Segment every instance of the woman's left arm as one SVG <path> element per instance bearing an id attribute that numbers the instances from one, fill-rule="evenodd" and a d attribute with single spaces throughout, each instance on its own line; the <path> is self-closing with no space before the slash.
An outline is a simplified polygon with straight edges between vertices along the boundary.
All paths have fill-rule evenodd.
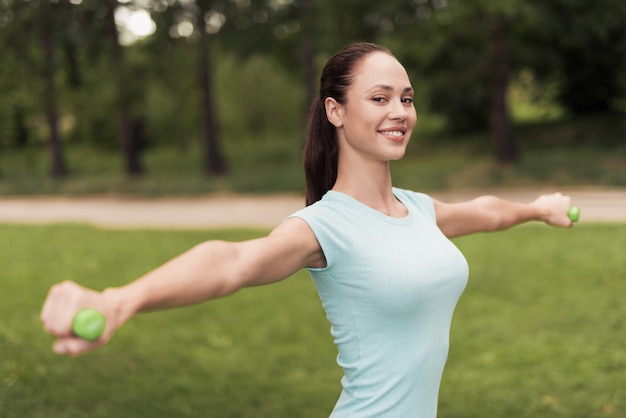
<path id="1" fill-rule="evenodd" d="M 515 202 L 493 196 L 482 196 L 467 202 L 455 203 L 444 203 L 438 200 L 434 200 L 438 226 L 446 236 L 450 238 L 478 232 L 500 231 L 528 221 L 542 221 L 550 225 L 561 227 L 572 227 L 572 222 L 568 217 L 568 213 L 571 203 L 571 198 L 560 193 L 548 195 L 542 195 L 534 201 L 527 204 Z"/>

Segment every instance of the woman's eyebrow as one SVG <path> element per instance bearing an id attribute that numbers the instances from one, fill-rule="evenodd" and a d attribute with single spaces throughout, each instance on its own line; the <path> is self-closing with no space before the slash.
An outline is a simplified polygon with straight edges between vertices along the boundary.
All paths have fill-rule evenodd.
<path id="1" fill-rule="evenodd" d="M 379 84 L 372 87 L 371 90 L 381 89 L 386 91 L 390 91 L 390 92 L 394 90 L 392 86 L 390 85 L 383 84 Z M 412 92 L 415 90 L 411 87 L 406 87 L 403 89 L 403 93 L 407 93 Z"/>

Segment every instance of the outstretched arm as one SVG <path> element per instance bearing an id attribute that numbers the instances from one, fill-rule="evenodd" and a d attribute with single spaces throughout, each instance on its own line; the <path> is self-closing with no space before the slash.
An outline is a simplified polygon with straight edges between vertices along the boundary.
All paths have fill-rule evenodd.
<path id="1" fill-rule="evenodd" d="M 482 196 L 467 202 L 449 204 L 435 200 L 435 207 L 438 225 L 444 234 L 450 238 L 477 232 L 484 232 L 504 230 L 519 224 L 530 221 L 542 221 L 554 226 L 565 227 L 572 227 L 572 222 L 567 216 L 571 201 L 570 197 L 557 193 L 549 195 L 543 195 L 534 201 L 527 204 L 510 201 L 493 196 Z"/>
<path id="2" fill-rule="evenodd" d="M 318 243 L 308 225 L 298 218 L 287 220 L 266 237 L 242 242 L 209 241 L 200 244 L 127 285 L 98 292 L 84 288 L 72 282 L 64 282 L 51 288 L 42 310 L 41 319 L 46 330 L 58 338 L 53 347 L 54 351 L 61 354 L 78 355 L 104 344 L 116 330 L 137 313 L 146 311 L 191 305 L 231 294 L 244 287 L 273 283 L 288 277 L 303 267 L 320 265 L 324 259 Z M 74 314 L 83 307 L 94 307 L 106 316 L 106 328 L 101 338 L 92 343 L 72 336 L 71 325 Z"/>

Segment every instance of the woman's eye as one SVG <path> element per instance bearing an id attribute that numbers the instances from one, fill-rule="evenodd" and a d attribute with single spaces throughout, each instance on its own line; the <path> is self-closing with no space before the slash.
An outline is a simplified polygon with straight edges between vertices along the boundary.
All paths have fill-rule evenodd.
<path id="1" fill-rule="evenodd" d="M 372 100 L 376 102 L 382 103 L 383 102 L 387 100 L 383 97 L 374 97 Z"/>
<path id="2" fill-rule="evenodd" d="M 402 103 L 407 104 L 412 104 L 413 102 L 413 98 L 411 97 L 407 97 L 405 98 L 401 99 Z"/>

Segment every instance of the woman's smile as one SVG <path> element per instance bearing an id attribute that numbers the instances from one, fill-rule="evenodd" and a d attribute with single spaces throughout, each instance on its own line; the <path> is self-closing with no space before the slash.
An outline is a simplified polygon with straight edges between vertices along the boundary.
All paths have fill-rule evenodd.
<path id="1" fill-rule="evenodd" d="M 388 139 L 394 142 L 403 142 L 406 136 L 407 129 L 405 128 L 387 128 L 389 129 L 379 130 L 378 133 L 384 136 Z"/>

